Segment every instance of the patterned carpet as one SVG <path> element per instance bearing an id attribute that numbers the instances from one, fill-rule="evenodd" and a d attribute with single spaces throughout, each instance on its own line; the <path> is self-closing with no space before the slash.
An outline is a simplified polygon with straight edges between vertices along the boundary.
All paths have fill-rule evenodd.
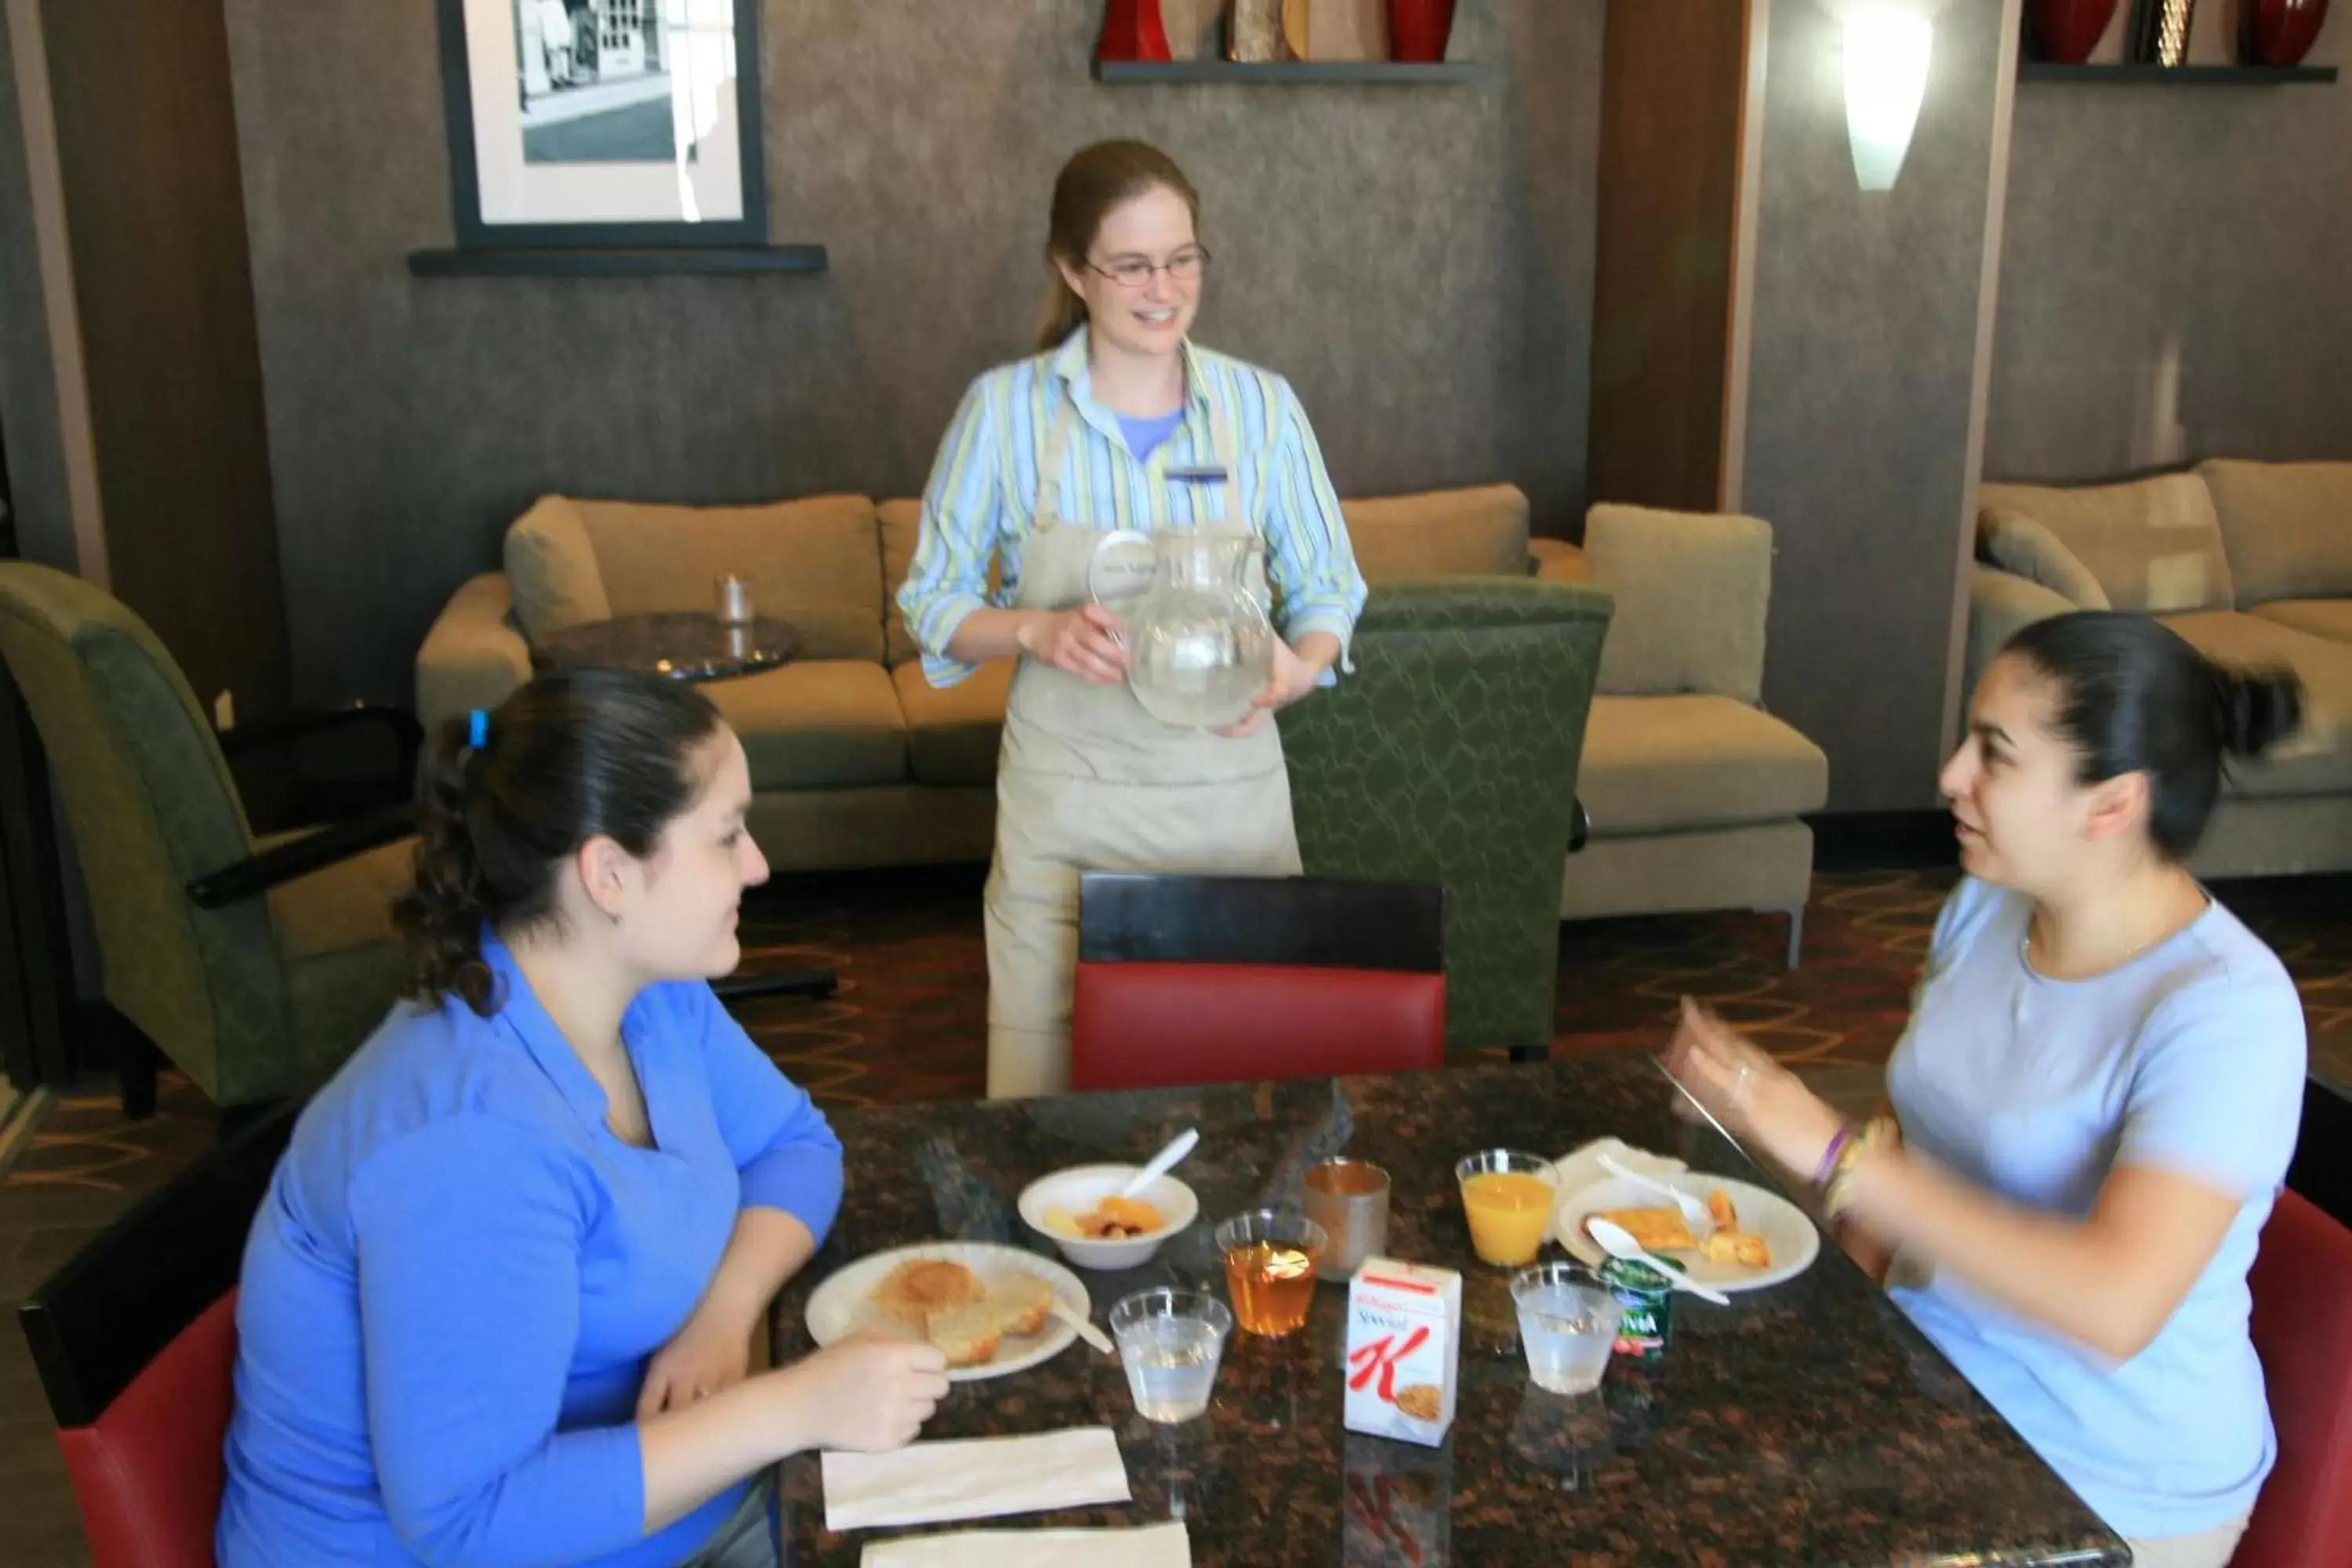
<path id="1" fill-rule="evenodd" d="M 1816 879 L 1800 971 L 1782 968 L 1785 925 L 1780 918 L 1740 913 L 1638 918 L 1573 924 L 1562 929 L 1555 1052 L 1657 1047 L 1682 994 L 1696 994 L 1807 1074 L 1866 1095 L 1901 1029 L 1913 981 L 1951 871 L 1826 874 Z M 739 1016 L 782 1068 L 826 1106 L 978 1096 L 983 1087 L 985 969 L 976 868 L 797 878 L 761 890 L 746 909 L 747 968 L 833 967 L 842 982 L 832 1000 L 774 998 L 739 1004 Z M 158 1116 L 142 1124 L 124 1121 L 107 1084 L 62 1098 L 0 1189 L 0 1205 L 34 1196 L 31 1187 L 138 1190 L 163 1178 L 215 1137 L 208 1107 L 184 1081 L 166 1077 Z M 2313 878 L 2221 886 L 2220 895 L 2283 954 L 2304 992 L 2315 1068 L 2352 1079 L 2352 878 Z"/>

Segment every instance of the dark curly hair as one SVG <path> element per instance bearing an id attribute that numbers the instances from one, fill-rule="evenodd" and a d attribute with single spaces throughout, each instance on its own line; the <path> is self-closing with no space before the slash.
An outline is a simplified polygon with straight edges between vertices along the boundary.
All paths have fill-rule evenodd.
<path id="1" fill-rule="evenodd" d="M 2218 801 L 2226 759 L 2257 758 L 2298 728 L 2302 714 L 2302 684 L 2290 671 L 2236 671 L 2213 663 L 2173 629 L 2141 615 L 2085 610 L 2044 619 L 2020 631 L 2002 651 L 2023 658 L 2058 688 L 2057 731 L 2077 754 L 2076 783 L 2089 785 L 2137 771 L 2149 776 L 2148 836 L 2161 854 L 2176 862 L 2186 858 L 2201 838 Z"/>
<path id="2" fill-rule="evenodd" d="M 481 954 L 480 935 L 485 923 L 502 931 L 522 931 L 552 916 L 560 866 L 593 837 L 609 837 L 634 857 L 650 856 L 667 824 L 691 807 L 701 787 L 692 754 L 724 724 L 710 700 L 688 685 L 651 676 L 600 670 L 542 677 L 522 687 L 488 716 L 482 744 L 472 745 L 470 717 L 442 723 L 419 766 L 419 821 L 413 889 L 395 900 L 393 914 L 408 952 L 412 994 L 430 1004 L 455 994 L 485 1017 L 496 1007 L 491 973 Z"/>

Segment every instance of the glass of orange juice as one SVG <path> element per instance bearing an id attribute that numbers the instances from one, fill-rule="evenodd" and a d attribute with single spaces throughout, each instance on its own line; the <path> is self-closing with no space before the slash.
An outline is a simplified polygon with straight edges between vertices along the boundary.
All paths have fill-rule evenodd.
<path id="1" fill-rule="evenodd" d="M 1223 1254 L 1234 1315 L 1244 1332 L 1274 1338 L 1289 1334 L 1303 1326 L 1313 1300 L 1318 1263 L 1328 1243 L 1327 1232 L 1297 1209 L 1265 1209 L 1228 1218 L 1215 1229 L 1214 1238 Z"/>
<path id="2" fill-rule="evenodd" d="M 1482 1261 L 1496 1266 L 1520 1266 L 1534 1261 L 1549 1231 L 1558 1178 L 1549 1159 L 1518 1151 L 1496 1149 L 1474 1153 L 1459 1162 L 1456 1169 L 1474 1251 Z"/>

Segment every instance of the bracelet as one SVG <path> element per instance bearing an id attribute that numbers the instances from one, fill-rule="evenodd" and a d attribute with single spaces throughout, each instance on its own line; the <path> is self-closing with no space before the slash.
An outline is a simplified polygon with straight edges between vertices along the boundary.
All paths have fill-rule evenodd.
<path id="1" fill-rule="evenodd" d="M 1867 1156 L 1892 1144 L 1897 1136 L 1895 1125 L 1890 1118 L 1874 1118 L 1841 1149 L 1827 1184 L 1823 1184 L 1822 1208 L 1827 1216 L 1834 1220 L 1852 1204 L 1851 1184 L 1853 1175 Z"/>
<path id="2" fill-rule="evenodd" d="M 1811 1184 L 1817 1191 L 1825 1190 L 1835 1171 L 1840 1155 L 1854 1136 L 1854 1129 L 1852 1123 L 1843 1123 L 1829 1143 L 1817 1165 Z"/>

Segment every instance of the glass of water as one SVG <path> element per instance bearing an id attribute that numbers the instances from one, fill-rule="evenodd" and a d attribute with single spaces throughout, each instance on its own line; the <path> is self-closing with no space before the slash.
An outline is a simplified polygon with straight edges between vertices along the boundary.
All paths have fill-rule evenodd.
<path id="1" fill-rule="evenodd" d="M 1520 1270 L 1512 1279 L 1511 1289 L 1531 1379 L 1541 1390 L 1562 1394 L 1582 1394 L 1599 1386 L 1606 1372 L 1624 1309 L 1613 1295 L 1572 1264 L 1549 1263 Z"/>
<path id="2" fill-rule="evenodd" d="M 1181 1423 L 1201 1415 L 1210 1401 L 1223 1345 L 1235 1321 L 1230 1310 L 1213 1296 L 1158 1288 L 1125 1297 L 1111 1309 L 1108 1318 L 1139 1414 L 1154 1422 Z"/>

